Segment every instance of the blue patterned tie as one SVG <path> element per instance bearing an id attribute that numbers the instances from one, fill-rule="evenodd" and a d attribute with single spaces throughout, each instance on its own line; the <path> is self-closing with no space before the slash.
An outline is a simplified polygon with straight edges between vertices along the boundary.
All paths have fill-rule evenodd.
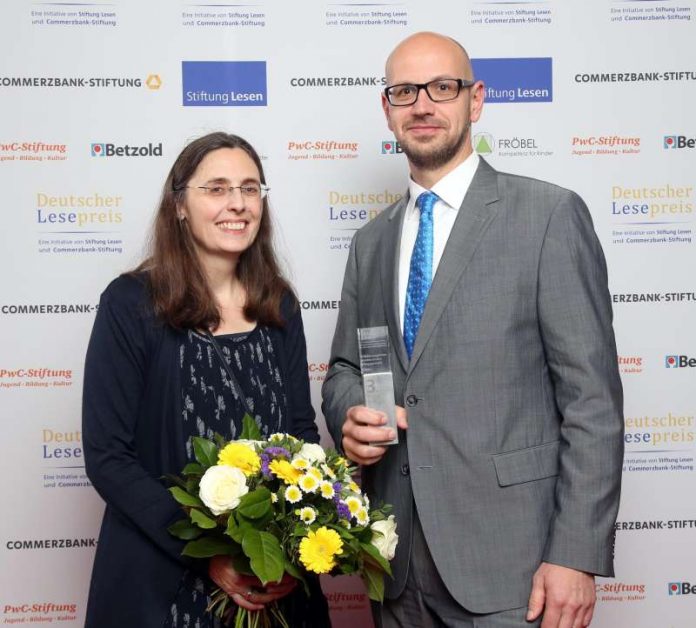
<path id="1" fill-rule="evenodd" d="M 420 211 L 420 216 L 418 232 L 411 258 L 409 276 L 407 287 L 404 320 L 404 340 L 409 360 L 411 356 L 432 281 L 433 243 L 433 207 L 438 198 L 434 193 L 428 191 L 421 194 L 416 201 Z"/>

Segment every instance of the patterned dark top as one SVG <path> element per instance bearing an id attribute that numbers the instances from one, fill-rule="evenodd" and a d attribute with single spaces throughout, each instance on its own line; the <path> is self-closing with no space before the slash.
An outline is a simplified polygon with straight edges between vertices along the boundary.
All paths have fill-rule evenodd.
<path id="1" fill-rule="evenodd" d="M 189 331 L 185 342 L 181 344 L 179 353 L 181 373 L 182 416 L 187 456 L 190 461 L 194 460 L 191 440 L 193 436 L 212 437 L 216 432 L 228 439 L 236 439 L 241 432 L 245 409 L 241 399 L 242 394 L 264 437 L 276 432 L 287 432 L 287 401 L 283 380 L 270 335 L 264 326 L 258 326 L 250 332 L 220 335 L 215 337 L 242 390 L 236 390 L 209 339 L 194 331 Z M 213 584 L 188 570 L 182 578 L 179 590 L 163 628 L 220 628 L 221 622 L 206 612 Z M 302 618 L 292 619 L 292 607 L 297 606 L 291 603 L 285 614 L 291 626 L 329 626 L 328 618 L 306 622 Z M 325 607 L 324 595 L 312 595 L 312 602 L 318 597 Z M 294 592 L 289 598 L 297 597 Z"/>
<path id="2" fill-rule="evenodd" d="M 244 395 L 248 406 L 253 412 L 264 437 L 278 431 L 286 431 L 286 400 L 282 378 L 271 339 L 266 328 L 259 326 L 250 332 L 216 336 L 216 340 L 243 391 L 237 391 L 208 338 L 189 330 L 188 341 L 180 346 L 180 366 L 182 370 L 182 414 L 187 440 L 187 454 L 190 461 L 194 458 L 189 437 L 196 436 L 211 437 L 216 431 L 229 439 L 237 438 L 241 430 L 241 423 L 245 410 L 239 395 Z"/>

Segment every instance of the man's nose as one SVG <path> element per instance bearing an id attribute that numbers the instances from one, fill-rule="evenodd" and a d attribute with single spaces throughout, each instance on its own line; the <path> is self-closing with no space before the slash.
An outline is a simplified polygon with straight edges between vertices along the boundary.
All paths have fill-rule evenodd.
<path id="1" fill-rule="evenodd" d="M 417 114 L 422 115 L 429 113 L 432 113 L 434 105 L 425 88 L 421 88 L 423 89 L 419 89 L 415 103 L 412 106 L 412 111 Z"/>

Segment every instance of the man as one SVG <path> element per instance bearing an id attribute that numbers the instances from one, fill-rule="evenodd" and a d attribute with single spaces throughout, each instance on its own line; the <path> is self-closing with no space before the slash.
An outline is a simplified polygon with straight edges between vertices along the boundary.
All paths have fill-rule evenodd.
<path id="1" fill-rule="evenodd" d="M 433 33 L 418 33 L 399 43 L 386 62 L 387 86 L 381 101 L 388 124 L 408 158 L 410 173 L 409 194 L 355 234 L 348 259 L 329 371 L 323 389 L 323 411 L 335 441 L 350 459 L 363 465 L 363 482 L 372 499 L 393 504 L 400 536 L 385 602 L 375 618 L 381 626 L 443 626 L 575 628 L 590 625 L 595 599 L 594 575 L 613 576 L 613 528 L 618 508 L 623 447 L 622 392 L 618 371 L 605 263 L 586 205 L 574 193 L 541 181 L 499 173 L 472 151 L 471 124 L 481 117 L 485 86 L 474 79 L 468 54 L 455 40 Z M 368 444 L 393 438 L 383 414 L 364 407 L 356 329 L 388 325 L 400 444 L 381 447 Z"/>

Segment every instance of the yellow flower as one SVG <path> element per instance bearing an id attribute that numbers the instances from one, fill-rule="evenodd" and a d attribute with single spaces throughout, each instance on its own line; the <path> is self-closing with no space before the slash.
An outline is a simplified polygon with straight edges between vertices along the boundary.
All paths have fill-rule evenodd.
<path id="1" fill-rule="evenodd" d="M 305 470 L 309 467 L 309 463 L 306 459 L 299 457 L 295 457 L 291 463 L 294 468 L 300 470 Z"/>
<path id="2" fill-rule="evenodd" d="M 296 442 L 299 440 L 292 435 L 285 433 L 275 433 L 269 436 L 269 442 L 276 443 L 281 442 L 286 439 L 292 442 Z"/>
<path id="3" fill-rule="evenodd" d="M 326 481 L 322 481 L 320 485 L 320 491 L 322 496 L 326 499 L 333 499 L 335 492 L 333 486 L 330 482 Z"/>
<path id="4" fill-rule="evenodd" d="M 352 481 L 348 484 L 348 488 L 352 491 L 359 494 L 360 492 L 360 487 L 353 481 Z"/>
<path id="5" fill-rule="evenodd" d="M 319 480 L 315 476 L 308 474 L 303 474 L 299 479 L 299 485 L 302 490 L 306 493 L 314 493 L 319 485 Z"/>
<path id="6" fill-rule="evenodd" d="M 273 460 L 269 465 L 270 471 L 278 477 L 282 479 L 286 484 L 296 484 L 301 476 L 301 472 L 293 467 L 287 460 Z"/>
<path id="7" fill-rule="evenodd" d="M 341 554 L 343 543 L 338 533 L 325 527 L 322 527 L 315 531 L 310 531 L 306 537 L 300 542 L 300 560 L 307 569 L 318 574 L 330 572 L 336 564 L 335 556 Z"/>
<path id="8" fill-rule="evenodd" d="M 271 493 L 271 499 L 272 503 L 277 503 L 279 498 L 278 497 L 276 493 Z"/>
<path id="9" fill-rule="evenodd" d="M 320 470 L 315 467 L 311 467 L 307 472 L 309 474 L 313 476 L 318 480 L 320 481 L 324 478 Z"/>
<path id="10" fill-rule="evenodd" d="M 245 444 L 235 442 L 231 442 L 220 451 L 217 464 L 221 465 L 239 468 L 247 477 L 256 474 L 260 468 L 260 457 L 252 448 Z"/>
<path id="11" fill-rule="evenodd" d="M 302 491 L 298 487 L 294 485 L 289 485 L 286 489 L 284 494 L 287 501 L 291 503 L 296 503 L 302 499 Z"/>
<path id="12" fill-rule="evenodd" d="M 302 507 L 298 513 L 300 518 L 305 524 L 309 525 L 313 523 L 316 519 L 316 510 L 311 507 Z"/>
<path id="13" fill-rule="evenodd" d="M 369 516 L 368 512 L 366 508 L 362 507 L 357 512 L 355 516 L 356 520 L 359 525 L 364 526 L 369 523 Z"/>
<path id="14" fill-rule="evenodd" d="M 356 496 L 350 496 L 345 499 L 346 506 L 347 505 L 352 516 L 355 516 L 359 509 L 363 506 L 361 502 Z"/>

